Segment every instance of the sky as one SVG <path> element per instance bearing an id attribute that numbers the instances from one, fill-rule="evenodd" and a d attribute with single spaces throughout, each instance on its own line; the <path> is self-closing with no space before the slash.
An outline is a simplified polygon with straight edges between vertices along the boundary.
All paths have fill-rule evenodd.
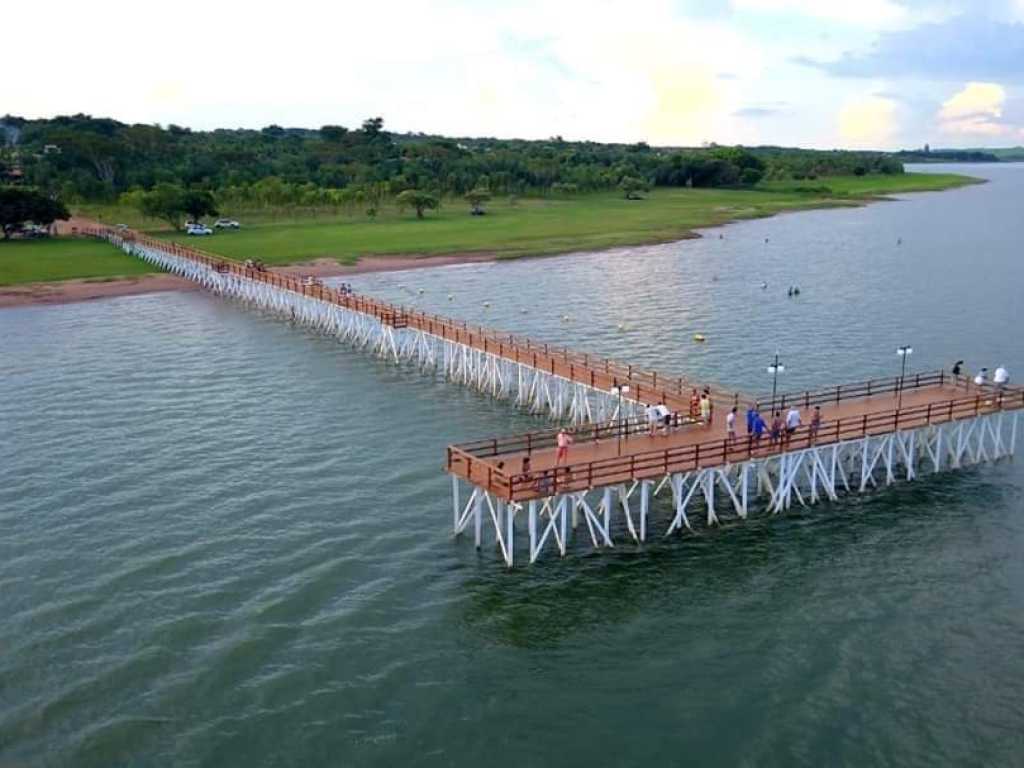
<path id="1" fill-rule="evenodd" d="M 695 146 L 706 142 L 836 148 L 982 147 L 1024 145 L 1024 0 L 634 0 L 628 3 L 581 0 L 375 2 L 181 0 L 170 7 L 140 0 L 56 0 L 46 5 L 47 21 L 31 3 L 14 3 L 3 12 L 6 30 L 0 52 L 0 112 L 36 118 L 81 112 L 130 122 L 184 125 L 195 128 L 358 126 L 367 117 L 382 116 L 387 129 L 459 136 L 550 138 Z"/>

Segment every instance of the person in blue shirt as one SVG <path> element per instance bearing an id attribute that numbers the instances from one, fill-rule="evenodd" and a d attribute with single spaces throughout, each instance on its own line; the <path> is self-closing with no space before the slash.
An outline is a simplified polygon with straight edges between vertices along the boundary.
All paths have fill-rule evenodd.
<path id="1" fill-rule="evenodd" d="M 754 432 L 754 424 L 758 415 L 759 407 L 759 403 L 755 403 L 749 407 L 746 412 L 746 428 L 748 436 Z"/>
<path id="2" fill-rule="evenodd" d="M 759 412 L 755 412 L 752 428 L 754 445 L 759 445 L 761 437 L 765 431 L 767 426 L 764 420 L 761 416 Z"/>

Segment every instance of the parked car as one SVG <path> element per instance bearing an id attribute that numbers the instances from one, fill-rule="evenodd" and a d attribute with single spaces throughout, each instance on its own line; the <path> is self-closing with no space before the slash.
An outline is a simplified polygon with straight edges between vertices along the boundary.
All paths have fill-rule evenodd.
<path id="1" fill-rule="evenodd" d="M 240 225 L 238 221 L 224 218 L 217 220 L 214 224 L 214 228 L 219 229 L 239 229 Z"/>
<path id="2" fill-rule="evenodd" d="M 186 234 L 194 236 L 204 236 L 213 234 L 213 230 L 206 226 L 200 223 L 191 222 L 186 224 Z"/>
<path id="3" fill-rule="evenodd" d="M 21 228 L 20 233 L 21 237 L 28 239 L 33 239 L 49 237 L 50 236 L 50 232 L 49 228 L 33 224 L 26 224 Z"/>

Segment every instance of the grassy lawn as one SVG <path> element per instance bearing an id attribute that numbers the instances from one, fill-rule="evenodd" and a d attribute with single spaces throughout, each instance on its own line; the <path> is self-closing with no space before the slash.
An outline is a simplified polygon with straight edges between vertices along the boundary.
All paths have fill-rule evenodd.
<path id="1" fill-rule="evenodd" d="M 147 263 L 127 255 L 105 242 L 71 238 L 55 238 L 53 239 L 0 241 L 0 285 L 13 285 L 33 282 L 56 281 L 78 278 L 111 279 L 126 276 L 136 276 L 157 271 Z"/>
<path id="2" fill-rule="evenodd" d="M 951 175 L 907 174 L 900 176 L 841 177 L 771 184 L 752 190 L 697 189 L 655 189 L 642 201 L 627 201 L 618 193 L 591 194 L 568 199 L 522 199 L 512 205 L 506 198 L 493 200 L 483 217 L 468 216 L 468 207 L 462 201 L 447 201 L 440 211 L 429 212 L 424 220 L 388 209 L 375 220 L 348 216 L 262 217 L 233 212 L 244 223 L 241 231 L 220 233 L 200 240 L 163 230 L 156 235 L 181 242 L 193 242 L 203 249 L 236 259 L 256 258 L 275 265 L 327 257 L 344 264 L 355 263 L 361 255 L 426 255 L 485 251 L 506 258 L 668 241 L 685 237 L 695 228 L 804 208 L 854 204 L 888 194 L 943 189 L 974 181 L 966 177 Z"/>
<path id="3" fill-rule="evenodd" d="M 315 214 L 309 211 L 224 211 L 242 220 L 244 229 L 196 239 L 153 226 L 133 212 L 114 206 L 80 208 L 77 213 L 111 223 L 125 223 L 166 239 L 185 242 L 233 259 L 259 258 L 269 264 L 285 264 L 327 257 L 350 265 L 362 255 L 422 255 L 481 252 L 507 258 L 668 241 L 686 237 L 693 229 L 790 210 L 853 204 L 891 194 L 944 189 L 978 181 L 969 177 L 947 174 L 906 174 L 895 176 L 834 177 L 803 181 L 768 182 L 750 190 L 700 189 L 656 189 L 639 201 L 627 201 L 618 193 L 589 194 L 567 199 L 497 199 L 487 206 L 487 216 L 471 217 L 463 200 L 449 201 L 422 221 L 389 205 L 375 221 L 362 216 Z M 0 286 L 78 278 L 107 279 L 153 273 L 154 268 L 104 243 L 90 240 L 62 239 L 0 242 Z"/>
<path id="4" fill-rule="evenodd" d="M 205 238 L 191 238 L 139 219 L 138 214 L 120 207 L 80 208 L 79 214 L 101 218 L 106 223 L 125 223 L 169 240 L 184 242 L 233 259 L 257 258 L 269 264 L 285 264 L 330 257 L 344 264 L 355 263 L 361 255 L 427 255 L 475 252 L 490 253 L 506 258 L 668 241 L 686 237 L 693 229 L 790 210 L 854 204 L 886 195 L 951 188 L 978 181 L 969 177 L 950 174 L 912 174 L 830 177 L 804 181 L 769 182 L 751 190 L 657 188 L 640 201 L 627 201 L 618 193 L 598 193 L 563 199 L 496 199 L 487 206 L 487 216 L 470 217 L 467 204 L 460 200 L 446 201 L 441 210 L 428 212 L 425 220 L 417 220 L 411 212 L 400 213 L 389 204 L 374 221 L 360 215 L 339 215 L 292 210 L 223 211 L 242 222 L 243 230 L 223 232 Z"/>

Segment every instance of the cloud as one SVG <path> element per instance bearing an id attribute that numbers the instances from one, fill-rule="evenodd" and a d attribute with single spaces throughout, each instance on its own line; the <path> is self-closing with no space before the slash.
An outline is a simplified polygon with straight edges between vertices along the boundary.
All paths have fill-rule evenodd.
<path id="1" fill-rule="evenodd" d="M 873 27 L 888 27 L 905 23 L 909 20 L 909 11 L 894 0 L 859 0 L 855 3 L 848 0 L 732 0 L 732 7 L 738 11 L 765 13 L 791 13 L 851 25 Z"/>
<path id="2" fill-rule="evenodd" d="M 897 129 L 896 118 L 896 103 L 890 99 L 873 96 L 866 96 L 847 101 L 840 110 L 838 117 L 840 136 L 847 145 L 858 148 L 876 148 L 888 144 L 892 139 Z"/>
<path id="3" fill-rule="evenodd" d="M 869 50 L 861 52 L 847 52 L 835 61 L 822 61 L 804 56 L 792 57 L 792 62 L 817 68 L 829 74 L 842 77 L 914 77 L 944 81 L 962 81 L 965 77 L 1016 82 L 1024 80 L 1024 24 L 1003 22 L 963 15 L 938 23 L 925 24 L 908 30 L 884 32 Z"/>
<path id="4" fill-rule="evenodd" d="M 742 107 L 732 112 L 732 115 L 736 117 L 763 118 L 784 114 L 787 112 L 788 103 L 784 102 L 766 102 Z"/>
<path id="5" fill-rule="evenodd" d="M 941 130 L 945 133 L 969 136 L 999 136 L 1022 135 L 1021 129 L 1002 120 L 1007 97 L 1005 89 L 1000 84 L 981 82 L 968 82 L 965 87 L 944 102 L 937 116 Z"/>

